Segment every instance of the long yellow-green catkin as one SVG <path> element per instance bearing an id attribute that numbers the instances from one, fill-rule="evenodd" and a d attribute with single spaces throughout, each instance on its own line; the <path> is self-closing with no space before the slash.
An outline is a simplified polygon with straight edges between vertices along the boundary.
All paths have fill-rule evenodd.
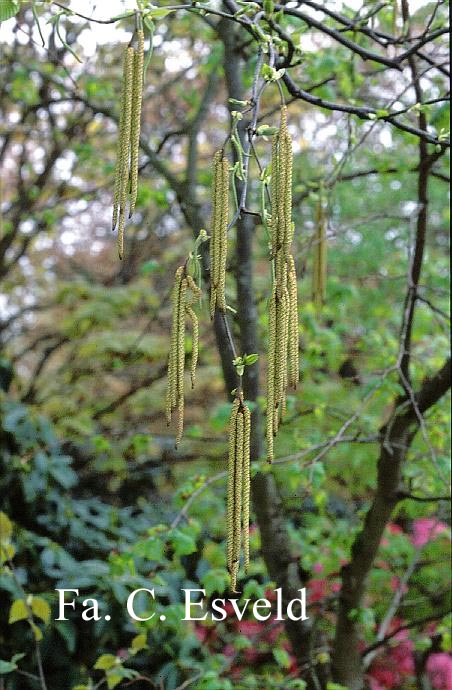
<path id="1" fill-rule="evenodd" d="M 289 310 L 289 296 L 287 287 L 285 287 L 282 296 L 279 311 L 280 311 L 279 328 L 279 332 L 277 336 L 279 344 L 279 351 L 278 356 L 283 363 L 281 375 L 279 382 L 279 388 L 277 392 L 277 401 L 278 405 L 283 404 L 287 383 L 288 344 Z"/>
<path id="2" fill-rule="evenodd" d="M 277 182 L 279 173 L 279 161 L 278 150 L 279 134 L 274 134 L 272 142 L 272 152 L 271 173 L 272 177 L 271 192 L 271 257 L 273 260 L 276 256 L 277 250 L 278 214 L 278 186 Z"/>
<path id="3" fill-rule="evenodd" d="M 237 418 L 236 456 L 234 490 L 235 488 L 234 509 L 234 540 L 233 563 L 239 563 L 240 559 L 242 531 L 242 527 L 243 473 L 243 453 L 244 431 L 244 419 L 243 414 L 240 409 Z"/>
<path id="4" fill-rule="evenodd" d="M 273 461 L 274 416 L 275 410 L 275 361 L 276 339 L 276 285 L 274 285 L 271 296 L 269 306 L 268 345 L 267 370 L 267 397 L 266 428 L 267 454 L 267 458 L 269 462 Z"/>
<path id="5" fill-rule="evenodd" d="M 287 262 L 293 237 L 292 214 L 292 171 L 293 163 L 292 140 L 285 125 L 284 135 L 282 138 L 282 153 L 285 163 L 285 193 L 284 200 L 285 204 L 284 213 L 284 219 L 285 223 L 284 232 L 284 255 Z"/>
<path id="6" fill-rule="evenodd" d="M 178 447 L 183 433 L 184 407 L 184 378 L 185 356 L 185 329 L 187 280 L 184 274 L 181 280 L 179 292 L 178 326 L 177 335 L 177 405 L 178 415 L 175 446 Z"/>
<path id="7" fill-rule="evenodd" d="M 243 460 L 243 539 L 244 561 L 244 568 L 246 573 L 248 570 L 250 558 L 249 535 L 250 507 L 250 444 L 251 422 L 251 414 L 248 406 L 244 405 L 243 409 L 244 425 Z"/>
<path id="8" fill-rule="evenodd" d="M 194 311 L 191 307 L 187 306 L 186 311 L 192 323 L 193 332 L 192 333 L 192 344 L 191 367 L 190 373 L 191 377 L 191 383 L 193 389 L 195 385 L 196 370 L 198 358 L 199 346 L 199 326 L 198 319 Z"/>
<path id="9" fill-rule="evenodd" d="M 326 301 L 326 291 L 327 269 L 327 251 L 326 228 L 326 219 L 324 216 L 323 218 L 320 247 L 320 281 L 322 300 L 324 304 Z"/>
<path id="10" fill-rule="evenodd" d="M 327 250 L 326 245 L 326 220 L 323 207 L 322 195 L 320 195 L 316 211 L 316 228 L 314 250 L 313 283 L 313 300 L 318 312 L 326 301 L 326 277 L 327 265 L 326 254 Z"/>
<path id="11" fill-rule="evenodd" d="M 179 320 L 180 304 L 180 291 L 184 268 L 181 266 L 176 270 L 172 295 L 172 321 L 170 347 L 168 365 L 168 374 L 166 404 L 166 418 L 168 426 L 171 422 L 172 411 L 177 407 L 178 385 L 178 347 L 179 335 L 178 335 L 180 319 Z"/>
<path id="12" fill-rule="evenodd" d="M 192 323 L 192 344 L 191 367 L 191 385 L 193 389 L 195 387 L 196 371 L 199 353 L 199 322 L 197 316 L 192 307 L 188 306 L 187 311 Z M 194 297 L 199 298 L 201 297 L 202 291 L 191 276 L 187 274 L 187 284 L 192 292 Z"/>
<path id="13" fill-rule="evenodd" d="M 219 213 L 220 203 L 219 199 L 220 185 L 220 173 L 219 171 L 222 152 L 218 151 L 214 154 L 213 165 L 213 174 L 211 191 L 212 201 L 211 235 L 210 242 L 210 310 L 211 318 L 213 319 L 216 306 L 216 286 L 218 283 L 218 277 L 220 250 L 220 235 L 218 231 Z"/>
<path id="14" fill-rule="evenodd" d="M 123 74 L 125 93 L 122 105 L 123 110 L 122 127 L 120 134 L 121 146 L 119 172 L 120 179 L 119 202 L 118 252 L 119 258 L 123 257 L 125 219 L 128 189 L 129 175 L 131 125 L 133 78 L 133 71 L 134 49 L 130 47 L 126 49 L 126 55 Z"/>
<path id="15" fill-rule="evenodd" d="M 173 411 L 177 409 L 176 449 L 181 440 L 184 426 L 184 380 L 185 358 L 185 327 L 186 317 L 190 317 L 193 327 L 193 332 L 191 370 L 192 387 L 195 383 L 196 366 L 198 359 L 198 345 L 199 339 L 198 318 L 191 306 L 187 293 L 189 289 L 194 297 L 200 297 L 201 291 L 191 276 L 187 274 L 185 266 L 179 266 L 175 274 L 172 298 L 173 307 L 172 314 L 170 350 L 168 360 L 168 377 L 165 413 L 167 424 L 170 424 Z"/>
<path id="16" fill-rule="evenodd" d="M 233 403 L 230 416 L 229 425 L 229 444 L 227 480 L 227 507 L 226 516 L 227 538 L 227 567 L 232 579 L 233 573 L 233 556 L 235 548 L 234 545 L 235 489 L 235 474 L 237 434 L 237 415 L 240 404 L 239 398 L 236 398 Z"/>
<path id="17" fill-rule="evenodd" d="M 297 282 L 295 264 L 293 256 L 289 254 L 288 269 L 288 283 L 289 305 L 288 347 L 288 384 L 296 390 L 299 379 L 299 350 L 298 327 L 298 310 L 297 287 Z"/>
<path id="18" fill-rule="evenodd" d="M 220 263 L 218 279 L 217 296 L 217 306 L 220 311 L 226 312 L 225 288 L 226 266 L 227 259 L 228 227 L 229 201 L 229 163 L 227 158 L 223 158 L 221 164 L 222 181 L 221 194 L 221 219 L 220 242 L 220 254 L 219 259 Z"/>
<path id="19" fill-rule="evenodd" d="M 202 294 L 201 288 L 196 284 L 192 276 L 188 274 L 186 275 L 187 285 L 190 289 L 195 297 L 200 298 Z"/>
<path id="20" fill-rule="evenodd" d="M 242 506 L 243 474 L 243 454 L 244 432 L 244 418 L 241 408 L 237 415 L 236 445 L 235 460 L 234 485 L 234 542 L 232 567 L 234 574 L 236 563 L 238 567 L 240 559 L 241 543 L 242 529 L 241 531 L 242 521 Z M 236 582 L 232 582 L 231 587 L 234 592 L 236 591 Z"/>
<path id="21" fill-rule="evenodd" d="M 285 395 L 287 383 L 288 333 L 289 300 L 287 287 L 285 287 L 281 297 L 276 296 L 276 303 L 277 307 L 275 360 L 274 408 L 273 432 L 275 436 L 278 430 L 279 422 L 282 418 L 285 407 Z"/>
<path id="22" fill-rule="evenodd" d="M 225 292 L 225 277 L 227 254 L 227 234 L 229 203 L 229 163 L 222 150 L 215 152 L 214 161 L 214 169 L 212 185 L 212 210 L 210 252 L 211 278 L 210 309 L 211 317 L 213 319 L 216 307 L 222 311 L 226 311 Z"/>
<path id="23" fill-rule="evenodd" d="M 274 136 L 272 145 L 271 214 L 271 256 L 274 266 L 274 279 L 269 307 L 269 327 L 267 389 L 267 416 L 266 433 L 268 462 L 272 462 L 274 454 L 273 440 L 278 430 L 279 422 L 285 411 L 287 385 L 294 386 L 298 376 L 298 314 L 296 298 L 296 280 L 295 265 L 290 251 L 294 232 L 292 220 L 292 142 L 287 126 L 287 108 L 282 106 L 279 132 Z M 295 337 L 297 346 L 295 354 Z"/>
<path id="24" fill-rule="evenodd" d="M 287 226 L 285 197 L 287 192 L 287 163 L 286 154 L 287 124 L 286 120 L 287 116 L 286 108 L 284 106 L 281 110 L 281 118 L 280 129 L 278 139 L 278 177 L 276 181 L 278 200 L 278 206 L 277 229 L 276 233 L 277 239 L 276 268 L 276 277 L 278 292 L 280 295 L 283 288 L 282 279 L 282 272 L 284 264 L 284 250 L 286 243 L 285 237 Z"/>
<path id="25" fill-rule="evenodd" d="M 177 384 L 178 398 L 181 394 L 183 395 L 184 386 L 183 385 L 184 381 L 185 339 L 185 303 L 187 287 L 186 277 L 182 277 L 179 292 L 178 330 L 177 347 L 177 360 L 178 364 L 177 377 Z"/>
<path id="26" fill-rule="evenodd" d="M 182 438 L 183 433 L 184 421 L 184 397 L 183 392 L 179 395 L 178 402 L 178 414 L 176 432 L 175 446 L 176 450 Z"/>
<path id="27" fill-rule="evenodd" d="M 275 408 L 277 408 L 282 398 L 284 390 L 284 374 L 287 364 L 283 357 L 284 351 L 284 343 L 286 319 L 286 307 L 287 305 L 284 291 L 280 298 L 276 297 L 276 312 L 277 316 L 276 323 L 276 338 L 275 361 L 275 374 L 274 378 L 275 382 Z"/>
<path id="28" fill-rule="evenodd" d="M 250 446 L 251 416 L 249 408 L 244 402 L 241 394 L 238 394 L 233 403 L 229 423 L 229 445 L 228 455 L 226 529 L 227 533 L 227 567 L 229 571 L 232 591 L 236 592 L 242 542 L 243 536 L 244 567 L 246 572 L 249 565 L 249 530 L 250 508 Z"/>
<path id="29" fill-rule="evenodd" d="M 143 87 L 144 44 L 144 34 L 142 30 L 137 30 L 137 48 L 134 55 L 133 70 L 133 87 L 132 104 L 131 127 L 131 147 L 130 170 L 130 195 L 129 218 L 133 215 L 135 208 L 138 186 L 138 167 L 139 149 L 141 118 Z"/>
<path id="30" fill-rule="evenodd" d="M 122 154 L 125 149 L 124 142 L 125 136 L 124 119 L 126 107 L 127 91 L 128 86 L 127 79 L 130 57 L 128 48 L 124 48 L 123 65 L 122 88 L 120 104 L 120 113 L 118 137 L 115 169 L 114 190 L 114 194 L 112 224 L 112 230 L 115 230 L 118 219 L 121 183 L 122 159 Z"/>

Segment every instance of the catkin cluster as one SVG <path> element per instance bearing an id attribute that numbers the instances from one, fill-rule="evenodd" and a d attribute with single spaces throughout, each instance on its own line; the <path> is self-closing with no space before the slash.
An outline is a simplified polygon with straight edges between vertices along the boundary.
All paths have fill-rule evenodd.
<path id="1" fill-rule="evenodd" d="M 249 565 L 249 525 L 250 503 L 250 443 L 251 415 L 249 409 L 240 395 L 233 402 L 229 425 L 229 444 L 227 494 L 227 567 L 230 574 L 232 592 L 236 591 L 242 540 L 243 537 L 244 564 L 245 572 Z"/>
<path id="2" fill-rule="evenodd" d="M 192 327 L 191 385 L 193 389 L 195 382 L 195 377 L 198 355 L 199 329 L 197 316 L 192 307 L 193 299 L 201 297 L 201 291 L 187 271 L 185 266 L 181 266 L 176 270 L 172 298 L 172 322 L 170 348 L 168 364 L 168 377 L 166 403 L 166 414 L 167 424 L 170 424 L 173 411 L 178 411 L 176 438 L 176 449 L 182 437 L 184 420 L 184 386 L 186 317 L 190 319 Z"/>
<path id="3" fill-rule="evenodd" d="M 224 151 L 220 150 L 215 153 L 212 189 L 212 209 L 210 251 L 210 310 L 211 318 L 214 318 L 216 307 L 222 312 L 226 312 L 225 289 L 225 281 L 227 250 L 227 239 L 229 204 L 229 161 L 224 155 Z"/>
<path id="4" fill-rule="evenodd" d="M 285 409 L 285 396 L 288 385 L 296 389 L 299 377 L 297 282 L 295 264 L 291 251 L 294 229 L 292 218 L 292 140 L 287 128 L 287 110 L 284 105 L 281 109 L 281 119 L 279 132 L 273 137 L 272 150 L 271 203 L 271 255 L 274 277 L 269 307 L 269 332 L 267 386 L 267 407 L 266 432 L 268 461 L 273 462 L 273 441 Z"/>
<path id="5" fill-rule="evenodd" d="M 323 205 L 322 195 L 320 195 L 316 211 L 316 226 L 314 242 L 314 254 L 313 277 L 312 298 L 317 310 L 320 310 L 326 299 L 326 284 L 327 262 L 326 233 L 326 218 Z"/>
<path id="6" fill-rule="evenodd" d="M 137 48 L 130 46 L 125 49 L 124 54 L 121 106 L 115 175 L 114 196 L 112 226 L 113 231 L 118 224 L 118 251 L 120 259 L 122 259 L 124 250 L 124 233 L 126 218 L 126 207 L 129 202 L 129 218 L 133 215 L 136 203 L 138 183 L 138 163 L 143 84 L 144 44 L 144 34 L 142 30 L 137 30 Z"/>

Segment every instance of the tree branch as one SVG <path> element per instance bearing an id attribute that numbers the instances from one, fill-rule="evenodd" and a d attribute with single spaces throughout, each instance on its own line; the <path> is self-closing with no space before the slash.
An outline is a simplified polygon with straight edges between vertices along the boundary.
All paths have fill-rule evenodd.
<path id="1" fill-rule="evenodd" d="M 414 135 L 423 141 L 437 145 L 447 149 L 449 142 L 440 141 L 435 137 L 431 135 L 423 128 L 417 128 L 401 122 L 393 115 L 389 114 L 385 116 L 378 115 L 377 110 L 364 106 L 357 106 L 332 102 L 310 93 L 296 86 L 290 75 L 286 72 L 282 78 L 290 94 L 294 97 L 316 106 L 333 111 L 349 113 L 357 116 L 359 119 L 371 121 L 376 117 L 380 120 L 388 123 L 401 130 Z"/>
<path id="2" fill-rule="evenodd" d="M 361 656 L 359 649 L 359 627 L 352 612 L 359 610 L 364 595 L 367 578 L 376 557 L 383 532 L 398 501 L 402 467 L 412 442 L 420 426 L 420 421 L 411 404 L 407 408 L 399 404 L 393 417 L 382 429 L 383 440 L 381 445 L 377 474 L 377 486 L 374 499 L 366 515 L 363 527 L 356 537 L 352 548 L 350 562 L 342 568 L 342 587 L 340 596 L 333 655 L 333 674 L 335 681 L 347 686 L 351 690 L 361 690 L 363 683 Z M 422 414 L 432 407 L 449 389 L 451 384 L 451 363 L 450 357 L 433 377 L 425 379 L 419 391 L 415 394 L 416 404 Z"/>

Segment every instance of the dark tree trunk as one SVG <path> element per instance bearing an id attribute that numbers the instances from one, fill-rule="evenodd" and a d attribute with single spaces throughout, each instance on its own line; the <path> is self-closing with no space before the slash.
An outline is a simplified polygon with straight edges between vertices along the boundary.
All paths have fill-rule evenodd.
<path id="1" fill-rule="evenodd" d="M 333 658 L 333 674 L 335 681 L 344 685 L 351 690 L 362 690 L 364 683 L 361 654 L 359 650 L 360 632 L 359 625 L 351 612 L 361 607 L 368 576 L 378 551 L 383 532 L 400 497 L 401 470 L 413 439 L 419 428 L 419 415 L 423 414 L 449 390 L 451 381 L 451 363 L 449 359 L 433 378 L 425 380 L 415 399 L 416 409 L 409 400 L 402 405 L 402 409 L 381 431 L 383 440 L 378 464 L 377 487 L 375 497 L 365 519 L 363 527 L 353 544 L 350 562 L 342 569 L 342 588 L 340 597 Z"/>

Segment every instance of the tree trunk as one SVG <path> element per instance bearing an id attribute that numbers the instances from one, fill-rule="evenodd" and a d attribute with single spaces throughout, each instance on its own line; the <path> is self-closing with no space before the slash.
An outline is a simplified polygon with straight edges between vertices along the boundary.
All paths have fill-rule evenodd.
<path id="1" fill-rule="evenodd" d="M 381 431 L 383 440 L 378 463 L 377 486 L 375 497 L 366 517 L 363 527 L 353 544 L 350 561 L 342 570 L 342 587 L 340 597 L 333 658 L 333 679 L 351 690 L 362 690 L 364 683 L 361 655 L 359 650 L 360 632 L 359 625 L 354 614 L 361 606 L 368 576 L 377 553 L 383 532 L 400 497 L 401 470 L 413 439 L 419 428 L 419 417 L 442 397 L 450 387 L 451 377 L 451 363 L 449 359 L 433 378 L 425 380 L 415 399 L 415 408 L 411 401 L 399 401 L 398 408 L 403 408 Z"/>

